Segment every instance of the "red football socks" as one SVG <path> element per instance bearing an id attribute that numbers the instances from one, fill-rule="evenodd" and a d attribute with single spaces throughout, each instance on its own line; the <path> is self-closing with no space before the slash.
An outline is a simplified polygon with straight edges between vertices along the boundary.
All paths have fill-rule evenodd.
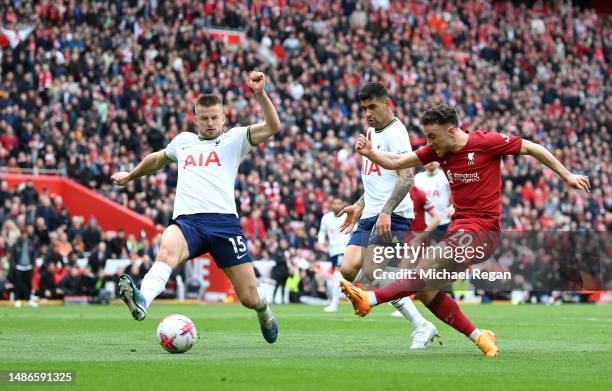
<path id="1" fill-rule="evenodd" d="M 461 333 L 469 337 L 476 327 L 465 315 L 461 310 L 456 302 L 450 296 L 443 292 L 439 292 L 430 303 L 426 305 L 431 312 L 438 318 Z"/>
<path id="2" fill-rule="evenodd" d="M 421 290 L 425 287 L 425 282 L 418 277 L 411 279 L 405 279 L 397 280 L 382 288 L 373 290 L 378 304 L 394 300 L 408 296 Z"/>

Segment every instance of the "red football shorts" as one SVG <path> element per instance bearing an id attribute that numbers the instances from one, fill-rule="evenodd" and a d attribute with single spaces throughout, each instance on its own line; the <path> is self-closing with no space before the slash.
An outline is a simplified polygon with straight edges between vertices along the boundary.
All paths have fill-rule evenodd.
<path id="1" fill-rule="evenodd" d="M 441 241 L 447 247 L 452 248 L 454 260 L 464 268 L 487 260 L 494 254 L 501 240 L 500 221 L 495 219 L 463 218 L 454 220 L 450 223 L 448 231 Z"/>

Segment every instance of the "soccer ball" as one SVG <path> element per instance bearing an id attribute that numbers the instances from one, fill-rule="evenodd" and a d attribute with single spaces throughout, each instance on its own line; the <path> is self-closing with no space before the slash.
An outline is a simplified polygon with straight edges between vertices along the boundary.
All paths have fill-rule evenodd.
<path id="1" fill-rule="evenodd" d="M 162 348 L 171 353 L 183 353 L 189 350 L 197 340 L 197 331 L 193 322 L 186 316 L 178 314 L 174 314 L 165 317 L 159 324 L 157 330 L 157 335 L 160 341 Z"/>

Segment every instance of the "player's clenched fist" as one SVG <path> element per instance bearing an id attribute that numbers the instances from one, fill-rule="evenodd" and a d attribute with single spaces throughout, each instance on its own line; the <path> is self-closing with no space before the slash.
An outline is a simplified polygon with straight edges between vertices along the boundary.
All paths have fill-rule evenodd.
<path id="1" fill-rule="evenodd" d="M 111 176 L 111 183 L 117 185 L 122 186 L 126 185 L 129 181 L 129 173 L 127 172 L 117 172 Z"/>
<path id="2" fill-rule="evenodd" d="M 259 93 L 263 92 L 265 84 L 265 77 L 263 73 L 261 72 L 256 71 L 252 71 L 249 76 L 248 83 L 248 85 L 252 88 L 255 93 Z"/>

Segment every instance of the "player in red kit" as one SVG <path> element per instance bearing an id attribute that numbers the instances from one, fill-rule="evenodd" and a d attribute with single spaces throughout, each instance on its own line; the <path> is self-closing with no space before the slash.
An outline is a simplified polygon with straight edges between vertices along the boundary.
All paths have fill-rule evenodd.
<path id="1" fill-rule="evenodd" d="M 540 145 L 527 140 L 494 132 L 478 131 L 467 133 L 459 128 L 457 114 L 454 108 L 443 103 L 428 109 L 423 115 L 421 121 L 429 144 L 410 154 L 398 155 L 373 150 L 369 139 L 360 134 L 355 149 L 370 160 L 387 169 L 400 169 L 414 167 L 438 161 L 449 182 L 455 212 L 447 234 L 437 246 L 442 250 L 450 248 L 455 257 L 447 257 L 448 251 L 428 251 L 418 262 L 410 278 L 398 279 L 385 287 L 366 292 L 345 281 L 340 282 L 343 291 L 351 301 L 358 316 L 366 316 L 373 306 L 421 291 L 441 289 L 451 283 L 453 279 L 432 278 L 432 273 L 464 271 L 470 265 L 484 261 L 493 254 L 499 242 L 501 233 L 501 157 L 505 155 L 530 155 L 554 171 L 570 188 L 589 191 L 590 187 L 588 176 L 574 175 L 547 150 Z M 470 325 L 473 330 L 469 336 L 487 356 L 495 356 L 500 352 L 495 343 L 495 335 L 490 331 L 478 329 Z M 470 247 L 473 251 L 467 252 Z"/>
<path id="2" fill-rule="evenodd" d="M 415 298 L 420 300 L 429 310 L 441 320 L 461 333 L 469 337 L 478 338 L 482 333 L 473 324 L 461 310 L 453 298 L 444 292 L 437 290 L 423 290 L 415 293 Z M 414 184 L 409 192 L 414 206 L 414 217 L 410 232 L 406 237 L 405 242 L 410 244 L 413 248 L 425 245 L 430 241 L 431 236 L 438 228 L 441 218 L 440 214 L 427 194 Z M 487 338 L 483 338 L 477 342 L 485 348 L 488 346 L 495 351 L 497 351 L 489 345 L 494 345 L 494 341 L 487 341 Z M 426 225 L 426 213 L 431 216 L 431 222 Z M 443 213 L 447 213 L 447 208 L 445 208 Z M 392 315 L 397 316 L 394 312 Z"/>
<path id="3" fill-rule="evenodd" d="M 408 242 L 424 242 L 429 236 L 429 234 L 437 228 L 441 221 L 440 214 L 435 207 L 425 192 L 413 184 L 409 193 L 413 201 L 414 213 L 415 216 L 411 225 L 410 232 L 405 241 Z M 427 212 L 431 217 L 431 221 L 429 225 L 427 225 L 425 215 Z"/>

